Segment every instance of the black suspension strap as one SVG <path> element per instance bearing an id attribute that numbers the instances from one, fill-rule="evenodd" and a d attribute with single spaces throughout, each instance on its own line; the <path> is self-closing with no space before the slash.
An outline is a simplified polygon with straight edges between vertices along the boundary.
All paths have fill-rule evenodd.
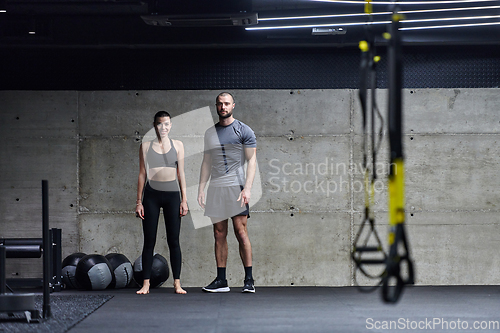
<path id="1" fill-rule="evenodd" d="M 365 11 L 368 15 L 369 21 L 365 27 L 366 40 L 360 42 L 359 46 L 362 52 L 361 57 L 361 77 L 359 93 L 363 122 L 363 161 L 365 200 L 365 205 L 363 221 L 354 239 L 351 256 L 355 265 L 354 274 L 354 283 L 361 291 L 368 292 L 376 289 L 382 282 L 385 271 L 383 266 L 386 262 L 387 256 L 383 249 L 382 243 L 375 227 L 375 218 L 373 210 L 375 191 L 375 185 L 377 178 L 376 157 L 380 146 L 383 133 L 383 119 L 376 102 L 376 87 L 377 83 L 376 72 L 376 66 L 380 58 L 376 53 L 373 33 L 371 29 L 372 17 L 372 10 L 370 1 L 366 0 Z M 375 284 L 367 287 L 359 285 L 358 276 L 358 271 L 370 280 L 376 280 Z M 380 127 L 377 134 L 375 129 L 376 117 L 380 120 Z M 381 265 L 381 269 L 371 269 L 366 266 Z M 369 150 L 371 150 L 371 169 L 369 165 Z M 370 92 L 371 100 L 368 104 L 368 92 Z M 368 121 L 371 125 L 369 130 Z"/>
<path id="2" fill-rule="evenodd" d="M 389 40 L 389 107 L 388 111 L 390 156 L 389 193 L 389 222 L 390 226 L 389 237 L 389 251 L 386 266 L 386 273 L 383 278 L 382 289 L 382 297 L 385 302 L 394 303 L 398 301 L 405 285 L 414 283 L 414 271 L 405 230 L 405 206 L 404 159 L 402 139 L 402 70 L 401 43 L 399 29 L 399 25 L 402 15 L 398 14 L 397 5 L 393 10 L 390 34 L 384 37 Z"/>

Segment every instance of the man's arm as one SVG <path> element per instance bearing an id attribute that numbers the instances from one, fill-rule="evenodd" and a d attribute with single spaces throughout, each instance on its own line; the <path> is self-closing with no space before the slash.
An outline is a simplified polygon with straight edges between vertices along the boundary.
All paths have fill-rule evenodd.
<path id="1" fill-rule="evenodd" d="M 251 190 L 255 176 L 256 170 L 256 147 L 252 148 L 245 148 L 245 157 L 247 161 L 247 165 L 246 180 L 244 188 L 240 194 L 238 201 L 242 200 L 241 201 L 241 207 L 249 203 L 251 195 Z"/>
<path id="2" fill-rule="evenodd" d="M 204 209 L 205 207 L 205 196 L 204 191 L 207 183 L 210 177 L 210 175 L 211 157 L 209 153 L 205 152 L 203 158 L 202 165 L 201 165 L 199 182 L 198 195 L 198 202 L 200 206 Z"/>

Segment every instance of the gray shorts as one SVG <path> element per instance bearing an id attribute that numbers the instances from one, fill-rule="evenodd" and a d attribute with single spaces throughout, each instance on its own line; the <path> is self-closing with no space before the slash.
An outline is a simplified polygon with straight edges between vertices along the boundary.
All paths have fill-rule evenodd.
<path id="1" fill-rule="evenodd" d="M 242 186 L 212 187 L 210 185 L 207 191 L 207 196 L 204 215 L 221 221 L 236 216 L 249 216 L 249 207 L 246 203 L 242 208 L 241 201 L 237 201 L 237 200 L 243 188 Z"/>

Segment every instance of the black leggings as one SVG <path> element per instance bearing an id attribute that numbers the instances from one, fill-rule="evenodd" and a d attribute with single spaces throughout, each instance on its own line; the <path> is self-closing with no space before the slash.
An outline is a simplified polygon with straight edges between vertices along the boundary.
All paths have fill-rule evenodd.
<path id="1" fill-rule="evenodd" d="M 181 265 L 182 260 L 179 239 L 181 221 L 180 212 L 180 191 L 159 191 L 152 188 L 148 182 L 145 189 L 143 202 L 144 210 L 143 230 L 144 236 L 144 243 L 142 255 L 143 275 L 145 279 L 150 279 L 152 267 L 153 255 L 157 235 L 157 231 L 160 209 L 163 208 L 163 212 L 165 223 L 168 245 L 170 254 L 171 268 L 174 279 L 180 279 Z"/>

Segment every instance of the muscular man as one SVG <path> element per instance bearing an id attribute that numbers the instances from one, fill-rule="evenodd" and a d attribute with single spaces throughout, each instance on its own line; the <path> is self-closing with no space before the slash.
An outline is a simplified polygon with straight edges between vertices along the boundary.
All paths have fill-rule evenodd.
<path id="1" fill-rule="evenodd" d="M 252 252 L 247 227 L 247 219 L 249 215 L 249 209 L 250 193 L 256 170 L 256 137 L 250 127 L 233 117 L 233 111 L 235 104 L 233 96 L 229 93 L 223 92 L 216 97 L 216 107 L 220 122 L 206 131 L 204 140 L 205 150 L 200 173 L 200 180 L 198 194 L 198 202 L 205 211 L 205 215 L 212 219 L 215 242 L 215 255 L 217 267 L 217 276 L 214 281 L 202 289 L 207 292 L 229 292 L 226 276 L 226 268 L 228 249 L 227 241 L 228 225 L 228 219 L 232 218 L 234 231 L 239 244 L 239 252 L 245 271 L 244 286 L 242 292 L 255 293 L 254 281 L 252 275 Z M 204 191 L 209 178 L 210 182 L 207 192 L 207 199 L 206 204 Z M 244 165 L 247 161 L 247 169 L 245 178 Z"/>

